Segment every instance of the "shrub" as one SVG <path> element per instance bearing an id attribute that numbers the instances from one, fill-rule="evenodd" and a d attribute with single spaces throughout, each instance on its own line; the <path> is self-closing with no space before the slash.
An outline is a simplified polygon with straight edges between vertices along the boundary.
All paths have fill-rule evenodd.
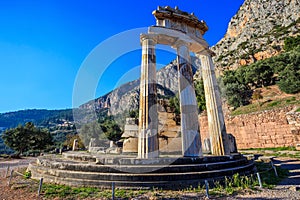
<path id="1" fill-rule="evenodd" d="M 300 35 L 296 36 L 298 37 L 287 37 L 284 41 L 284 50 L 286 51 L 290 51 L 294 49 L 298 46 L 300 45 Z"/>

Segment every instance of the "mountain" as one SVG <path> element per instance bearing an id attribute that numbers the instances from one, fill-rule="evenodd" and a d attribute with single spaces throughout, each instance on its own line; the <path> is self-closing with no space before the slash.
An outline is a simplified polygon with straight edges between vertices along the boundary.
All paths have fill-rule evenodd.
<path id="1" fill-rule="evenodd" d="M 89 110 L 96 109 L 94 110 L 108 109 L 109 114 L 115 115 L 132 110 L 138 109 L 140 80 L 138 79 L 133 81 L 132 81 L 122 85 L 109 93 L 94 100 L 92 100 L 80 106 L 81 109 Z M 156 78 L 157 76 L 157 90 L 159 99 L 168 98 L 174 96 L 178 91 L 178 77 L 177 64 L 176 59 L 164 67 L 157 71 Z M 192 70 L 195 75 L 197 71 L 199 64 L 196 64 L 197 60 L 195 57 L 192 57 Z"/>
<path id="2" fill-rule="evenodd" d="M 247 64 L 279 54 L 283 51 L 284 39 L 289 36 L 295 36 L 300 34 L 300 7 L 299 0 L 245 0 L 243 4 L 238 11 L 229 22 L 227 31 L 225 35 L 212 49 L 216 54 L 214 60 L 216 67 L 222 71 L 226 69 L 234 69 Z M 80 109 L 84 112 L 91 113 L 95 110 L 101 112 L 108 110 L 109 114 L 115 115 L 120 113 L 138 109 L 139 99 L 139 86 L 140 82 L 139 79 L 124 84 L 107 94 L 81 105 L 79 111 L 79 115 L 82 115 Z M 28 121 L 43 125 L 43 121 L 65 118 L 63 113 L 68 113 L 67 116 L 72 118 L 72 110 L 64 110 L 51 111 L 43 110 L 27 110 L 0 114 L 0 127 L 14 127 L 20 123 L 22 124 Z M 175 95 L 178 91 L 178 76 L 176 60 L 157 71 L 158 93 L 158 98 L 167 98 Z M 192 56 L 193 73 L 198 75 L 198 65 L 197 60 Z M 91 121 L 92 117 L 84 120 L 86 122 Z"/>
<path id="3" fill-rule="evenodd" d="M 214 58 L 215 65 L 219 70 L 230 69 L 235 69 L 241 66 L 255 62 L 259 60 L 265 59 L 281 53 L 283 49 L 284 40 L 286 37 L 299 35 L 300 23 L 300 5 L 299 0 L 245 0 L 239 10 L 229 22 L 227 31 L 225 35 L 212 49 L 216 54 Z"/>
<path id="4" fill-rule="evenodd" d="M 274 56 L 283 52 L 284 39 L 291 36 L 299 35 L 300 23 L 300 7 L 299 0 L 245 0 L 243 4 L 238 11 L 229 22 L 227 31 L 225 35 L 212 49 L 216 54 L 214 58 L 214 62 L 218 70 L 222 71 L 226 69 L 235 69 L 241 66 L 248 64 Z M 80 108 L 100 110 L 104 108 L 108 109 L 110 114 L 115 115 L 125 111 L 138 109 L 139 97 L 139 79 L 123 85 L 107 94 L 94 100 L 80 106 Z M 177 93 L 178 76 L 177 73 L 176 60 L 165 67 L 157 71 L 158 93 L 159 98 L 170 97 Z M 196 59 L 192 59 L 194 73 L 197 71 L 199 64 L 195 65 Z"/>
<path id="5" fill-rule="evenodd" d="M 30 109 L 26 110 L 22 110 L 13 112 L 1 113 L 0 114 L 0 130 L 6 128 L 10 128 L 15 127 L 20 124 L 25 124 L 25 123 L 30 121 L 40 126 L 43 126 L 52 121 L 57 121 L 58 119 L 62 119 L 66 120 L 71 121 L 73 120 L 72 113 L 72 109 L 53 110 L 39 109 Z"/>

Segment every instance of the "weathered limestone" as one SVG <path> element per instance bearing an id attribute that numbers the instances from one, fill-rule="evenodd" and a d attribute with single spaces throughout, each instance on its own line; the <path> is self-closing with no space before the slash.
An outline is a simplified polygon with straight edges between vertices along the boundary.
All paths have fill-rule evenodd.
<path id="1" fill-rule="evenodd" d="M 210 139 L 209 138 L 205 138 L 203 141 L 203 153 L 211 153 L 211 146 Z"/>
<path id="2" fill-rule="evenodd" d="M 181 137 L 171 138 L 173 137 L 170 137 L 166 138 L 159 138 L 159 148 L 160 152 L 175 154 L 177 154 L 181 153 L 182 149 L 182 141 Z"/>
<path id="3" fill-rule="evenodd" d="M 137 153 L 138 148 L 138 138 L 139 128 L 137 124 L 137 120 L 134 118 L 126 118 L 126 124 L 125 122 L 124 132 L 121 137 L 124 138 L 125 138 L 123 144 L 123 153 Z"/>
<path id="4" fill-rule="evenodd" d="M 153 158 L 158 157 L 158 139 L 157 135 L 158 129 L 157 98 L 156 83 L 156 67 L 155 44 L 156 44 L 155 39 L 151 34 L 141 34 L 142 54 L 141 74 L 140 85 L 140 98 L 139 121 L 139 128 L 138 151 L 138 158 Z"/>
<path id="5" fill-rule="evenodd" d="M 193 82 L 193 75 L 191 67 L 190 54 L 187 44 L 182 41 L 176 42 L 177 50 L 178 73 L 179 81 L 179 92 L 180 100 L 181 122 L 182 146 L 182 152 L 183 156 L 187 157 L 202 156 L 202 151 L 199 130 L 198 115 L 197 104 Z"/>
<path id="6" fill-rule="evenodd" d="M 205 94 L 206 104 L 208 119 L 208 124 L 210 137 L 212 154 L 215 155 L 221 155 L 230 154 L 230 152 L 224 119 L 221 100 L 216 78 L 215 73 L 214 65 L 211 56 L 212 52 L 208 50 L 204 50 L 195 54 L 201 60 L 202 72 Z"/>
<path id="7" fill-rule="evenodd" d="M 90 138 L 89 147 L 88 146 L 88 151 L 91 152 L 91 148 L 96 146 L 96 138 Z"/>
<path id="8" fill-rule="evenodd" d="M 228 134 L 227 132 L 228 141 L 229 149 L 230 153 L 235 153 L 239 152 L 237 150 L 237 146 L 235 138 L 232 134 Z"/>
<path id="9" fill-rule="evenodd" d="M 78 150 L 78 140 L 76 139 L 74 139 L 73 142 L 72 150 L 74 151 Z"/>
<path id="10" fill-rule="evenodd" d="M 141 41 L 143 48 L 142 68 L 141 73 L 140 104 L 140 116 L 138 157 L 143 158 L 154 157 L 158 156 L 157 131 L 157 120 L 155 63 L 154 44 L 162 44 L 171 46 L 177 50 L 178 71 L 179 75 L 179 89 L 181 116 L 182 148 L 182 155 L 188 157 L 195 157 L 202 156 L 201 141 L 199 131 L 197 105 L 193 83 L 193 76 L 191 71 L 190 56 L 190 51 L 194 52 L 200 58 L 202 65 L 202 70 L 208 114 L 210 138 L 212 151 L 212 155 L 221 155 L 230 154 L 230 150 L 225 126 L 220 95 L 218 90 L 214 68 L 211 57 L 211 52 L 207 43 L 202 36 L 208 29 L 204 21 L 200 21 L 194 15 L 181 11 L 177 8 L 173 9 L 168 6 L 164 8 L 160 7 L 152 13 L 156 19 L 156 26 L 149 27 L 148 34 L 141 34 Z"/>

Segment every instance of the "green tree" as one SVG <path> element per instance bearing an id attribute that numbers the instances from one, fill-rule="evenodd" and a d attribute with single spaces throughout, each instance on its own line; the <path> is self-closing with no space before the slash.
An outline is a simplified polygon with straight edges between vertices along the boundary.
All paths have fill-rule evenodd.
<path id="1" fill-rule="evenodd" d="M 280 79 L 277 84 L 282 91 L 289 94 L 294 94 L 300 92 L 300 68 L 292 65 L 288 65 L 279 75 L 279 79 Z"/>
<path id="2" fill-rule="evenodd" d="M 77 139 L 78 144 L 78 148 L 81 149 L 85 148 L 85 144 L 84 146 L 82 139 L 81 141 L 81 137 L 77 134 L 73 135 L 75 134 L 68 134 L 66 137 L 66 139 L 63 144 L 63 145 L 68 147 L 72 147 L 73 145 L 74 140 Z"/>
<path id="3" fill-rule="evenodd" d="M 121 138 L 122 132 L 122 131 L 119 125 L 111 118 L 107 118 L 104 123 L 103 123 L 100 125 L 102 130 L 107 138 L 108 139 L 113 141 L 117 141 Z"/>
<path id="4" fill-rule="evenodd" d="M 251 91 L 248 87 L 242 84 L 235 82 L 237 83 L 230 83 L 226 85 L 225 86 L 225 95 L 229 105 L 233 106 L 235 108 L 245 105 L 249 104 L 249 94 Z"/>
<path id="5" fill-rule="evenodd" d="M 16 151 L 18 155 L 22 154 L 27 151 L 30 150 L 42 150 L 47 148 L 48 146 L 53 144 L 52 142 L 52 138 L 50 134 L 47 130 L 43 129 L 36 128 L 32 122 L 28 122 L 24 126 L 20 125 L 15 128 L 12 128 L 7 130 L 3 133 L 2 138 L 5 144 Z"/>
<path id="6" fill-rule="evenodd" d="M 96 140 L 96 141 L 100 139 L 104 139 L 105 137 L 105 136 L 99 122 L 95 121 L 83 125 L 80 130 L 80 136 L 85 146 L 88 146 L 89 143 L 91 138 L 95 138 Z"/>
<path id="7" fill-rule="evenodd" d="M 129 117 L 137 119 L 139 115 L 139 110 L 137 109 L 135 110 L 130 110 L 129 113 Z"/>
<path id="8" fill-rule="evenodd" d="M 284 50 L 286 51 L 290 51 L 294 49 L 300 45 L 300 35 L 296 36 L 298 37 L 289 37 L 285 38 L 284 43 Z"/>
<path id="9" fill-rule="evenodd" d="M 178 115 L 180 114 L 180 107 L 178 94 L 177 93 L 174 97 L 170 98 L 169 102 L 170 106 L 170 107 L 174 109 L 174 113 Z"/>
<path id="10" fill-rule="evenodd" d="M 204 84 L 202 79 L 198 79 L 200 80 L 195 80 L 194 82 L 196 98 L 199 111 L 200 112 L 204 111 L 205 109 L 206 111 L 205 93 L 204 90 Z"/>

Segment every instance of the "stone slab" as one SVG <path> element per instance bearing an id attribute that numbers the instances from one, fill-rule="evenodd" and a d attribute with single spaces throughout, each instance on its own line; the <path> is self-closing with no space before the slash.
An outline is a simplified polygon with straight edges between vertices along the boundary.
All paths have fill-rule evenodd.
<path id="1" fill-rule="evenodd" d="M 124 140 L 123 145 L 123 153 L 137 153 L 138 151 L 138 138 L 128 138 Z"/>

